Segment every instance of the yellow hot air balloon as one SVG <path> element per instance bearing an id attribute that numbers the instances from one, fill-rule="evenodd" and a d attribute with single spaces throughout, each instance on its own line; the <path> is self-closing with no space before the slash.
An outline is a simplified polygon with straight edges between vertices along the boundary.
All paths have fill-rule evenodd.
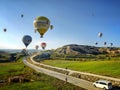
<path id="1" fill-rule="evenodd" d="M 45 33 L 46 33 L 50 26 L 50 21 L 47 17 L 41 16 L 40 16 L 36 18 L 33 23 L 34 25 L 35 30 L 36 30 L 40 33 L 41 37 L 42 38 Z"/>

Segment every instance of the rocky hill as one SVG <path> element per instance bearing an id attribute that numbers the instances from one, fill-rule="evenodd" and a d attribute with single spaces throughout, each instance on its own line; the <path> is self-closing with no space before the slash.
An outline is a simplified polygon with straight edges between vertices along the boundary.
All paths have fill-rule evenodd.
<path id="1" fill-rule="evenodd" d="M 120 48 L 114 47 L 99 47 L 84 45 L 70 44 L 71 45 L 66 45 L 58 48 L 54 50 L 48 50 L 43 53 L 45 54 L 42 54 L 35 58 L 37 60 L 39 60 L 39 58 L 48 59 L 68 59 L 66 60 L 70 59 L 79 58 L 77 59 L 81 58 L 86 59 L 84 58 L 88 59 L 92 58 L 90 59 L 100 58 L 105 59 L 107 55 L 107 58 L 110 58 L 111 56 L 120 55 Z"/>
<path id="2" fill-rule="evenodd" d="M 120 53 L 120 48 L 116 47 L 99 47 L 84 45 L 71 44 L 69 44 L 71 45 L 66 45 L 62 47 L 58 48 L 52 52 L 59 54 L 67 54 L 72 55 L 87 54 L 96 54 L 94 55 L 99 54 L 108 54 L 112 53 L 117 54 L 115 53 Z"/>
<path id="3" fill-rule="evenodd" d="M 85 45 L 69 44 L 71 45 L 66 45 L 62 47 L 58 48 L 54 51 L 54 53 L 61 54 L 68 54 L 72 55 L 85 54 L 98 54 L 102 53 L 100 52 L 98 47 Z"/>

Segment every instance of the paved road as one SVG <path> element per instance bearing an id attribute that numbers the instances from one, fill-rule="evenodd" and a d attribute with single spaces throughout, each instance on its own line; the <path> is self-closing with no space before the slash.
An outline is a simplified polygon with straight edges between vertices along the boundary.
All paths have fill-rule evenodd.
<path id="1" fill-rule="evenodd" d="M 84 80 L 80 79 L 70 76 L 63 74 L 57 72 L 42 68 L 28 62 L 24 59 L 23 62 L 24 64 L 32 68 L 38 72 L 41 72 L 50 76 L 55 77 L 64 81 L 65 81 L 65 80 L 67 76 L 67 82 L 71 83 L 77 86 L 84 88 L 88 90 L 102 90 L 97 88 L 96 88 L 92 86 L 92 82 L 91 82 Z"/>

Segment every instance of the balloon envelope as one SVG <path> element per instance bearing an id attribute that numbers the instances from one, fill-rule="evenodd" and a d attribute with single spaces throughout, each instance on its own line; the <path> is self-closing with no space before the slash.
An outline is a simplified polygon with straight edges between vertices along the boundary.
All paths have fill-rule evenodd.
<path id="1" fill-rule="evenodd" d="M 42 49 L 46 49 L 45 48 L 47 44 L 44 42 L 42 42 L 41 45 Z"/>
<path id="2" fill-rule="evenodd" d="M 113 46 L 113 43 L 110 43 L 111 46 Z"/>
<path id="3" fill-rule="evenodd" d="M 95 44 L 96 45 L 98 45 L 97 41 Z"/>
<path id="4" fill-rule="evenodd" d="M 39 47 L 39 46 L 37 44 L 35 47 L 37 51 Z"/>
<path id="5" fill-rule="evenodd" d="M 104 45 L 108 44 L 106 43 L 108 42 L 104 42 Z"/>
<path id="6" fill-rule="evenodd" d="M 42 38 L 43 36 L 49 28 L 50 26 L 50 21 L 47 17 L 41 16 L 40 16 L 36 18 L 33 23 L 34 24 L 34 28 L 38 31 L 41 36 Z"/>
<path id="7" fill-rule="evenodd" d="M 50 25 L 50 29 L 52 30 L 53 29 L 53 25 Z"/>
<path id="8" fill-rule="evenodd" d="M 23 16 L 25 15 L 21 14 L 21 18 L 23 18 Z"/>
<path id="9" fill-rule="evenodd" d="M 100 37 L 100 39 L 103 35 L 103 33 L 98 33 L 98 37 Z"/>
<path id="10" fill-rule="evenodd" d="M 23 36 L 23 39 L 22 40 L 26 47 L 31 43 L 32 39 L 32 37 L 28 35 Z"/>
<path id="11" fill-rule="evenodd" d="M 5 28 L 2 30 L 5 32 L 8 30 Z"/>

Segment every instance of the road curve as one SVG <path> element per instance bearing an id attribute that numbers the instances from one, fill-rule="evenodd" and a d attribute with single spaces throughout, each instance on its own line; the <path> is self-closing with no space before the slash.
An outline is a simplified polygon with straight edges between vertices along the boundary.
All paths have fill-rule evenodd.
<path id="1" fill-rule="evenodd" d="M 53 71 L 39 67 L 26 61 L 25 57 L 23 60 L 23 62 L 24 64 L 30 67 L 38 72 L 40 72 L 48 75 L 59 79 L 65 81 L 66 81 L 66 76 L 67 78 L 67 82 L 71 83 L 77 86 L 84 88 L 88 90 L 101 90 L 101 89 L 93 87 L 92 82 L 91 82 L 84 80 L 80 79 L 70 76 L 63 74 Z"/>

